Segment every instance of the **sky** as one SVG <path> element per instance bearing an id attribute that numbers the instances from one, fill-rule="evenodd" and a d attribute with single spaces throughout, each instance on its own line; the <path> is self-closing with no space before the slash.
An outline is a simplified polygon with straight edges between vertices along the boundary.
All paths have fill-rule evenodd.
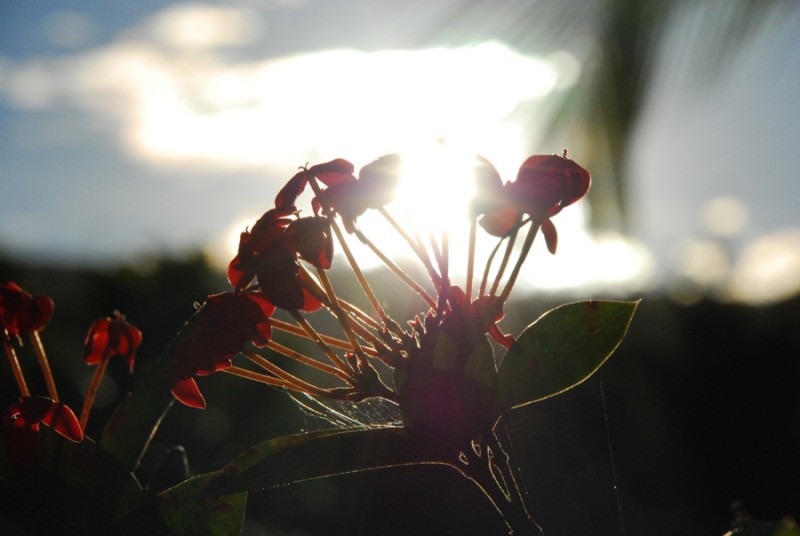
<path id="1" fill-rule="evenodd" d="M 530 2 L 373 2 L 354 0 L 245 0 L 222 2 L 47 2 L 0 2 L 0 253 L 37 262 L 107 265 L 159 254 L 173 255 L 205 248 L 223 265 L 237 234 L 271 206 L 275 193 L 299 166 L 344 156 L 358 167 L 385 153 L 402 151 L 417 160 L 416 191 L 430 192 L 416 210 L 442 212 L 441 197 L 464 188 L 439 183 L 450 158 L 480 152 L 509 180 L 527 155 L 559 151 L 535 128 L 548 103 L 576 82 L 586 38 L 564 39 L 529 31 L 537 14 Z M 556 218 L 561 237 L 555 258 L 540 249 L 528 283 L 542 289 L 644 289 L 657 284 L 690 301 L 699 290 L 755 303 L 774 301 L 800 290 L 800 163 L 796 140 L 800 127 L 800 7 L 787 2 L 766 17 L 732 62 L 706 81 L 689 82 L 701 56 L 692 52 L 706 26 L 700 10 L 688 10 L 679 16 L 665 42 L 629 159 L 631 232 L 587 232 L 587 206 L 571 207 Z M 536 28 L 547 29 L 547 21 L 536 20 Z"/>

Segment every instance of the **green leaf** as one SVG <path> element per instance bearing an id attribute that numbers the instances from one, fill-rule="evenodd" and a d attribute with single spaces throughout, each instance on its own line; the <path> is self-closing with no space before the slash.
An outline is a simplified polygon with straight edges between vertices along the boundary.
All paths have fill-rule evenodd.
<path id="1" fill-rule="evenodd" d="M 214 495 L 260 490 L 307 480 L 332 476 L 345 473 L 420 463 L 443 463 L 446 458 L 443 452 L 436 452 L 433 448 L 407 432 L 404 427 L 351 430 L 331 430 L 287 436 L 264 442 L 245 452 L 223 469 L 220 475 L 210 487 L 208 493 Z"/>
<path id="2" fill-rule="evenodd" d="M 218 476 L 218 472 L 196 476 L 158 494 L 157 500 L 163 515 L 172 530 L 176 534 L 217 535 L 240 534 L 244 523 L 247 493 L 245 492 L 216 497 L 209 497 L 204 494 L 208 487 Z"/>
<path id="3" fill-rule="evenodd" d="M 30 463 L 10 466 L 6 487 L 14 497 L 14 515 L 20 522 L 41 533 L 77 534 L 97 534 L 105 532 L 115 522 L 139 507 L 143 495 L 140 487 L 134 476 L 123 467 L 116 460 L 86 436 L 79 444 L 66 439 L 46 426 L 42 426 L 37 434 L 36 441 L 31 447 L 33 453 Z"/>
<path id="4" fill-rule="evenodd" d="M 497 414 L 559 394 L 581 383 L 589 377 L 600 367 L 619 345 L 627 331 L 638 302 L 614 301 L 585 301 L 563 305 L 546 313 L 527 328 L 516 340 L 509 349 L 501 363 L 498 372 L 498 386 L 496 402 Z"/>

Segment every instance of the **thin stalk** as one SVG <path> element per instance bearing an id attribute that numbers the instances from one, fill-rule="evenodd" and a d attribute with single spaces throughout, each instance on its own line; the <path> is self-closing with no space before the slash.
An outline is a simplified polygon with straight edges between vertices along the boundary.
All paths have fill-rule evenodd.
<path id="1" fill-rule="evenodd" d="M 375 330 L 381 330 L 383 327 L 371 317 L 354 305 L 344 300 L 340 300 L 340 304 L 342 308 L 358 320 Z"/>
<path id="2" fill-rule="evenodd" d="M 299 311 L 289 311 L 295 320 L 305 332 L 308 337 L 321 349 L 328 359 L 337 366 L 340 372 L 335 374 L 345 379 L 350 383 L 353 379 L 349 373 L 350 367 L 343 362 L 329 346 L 325 343 L 321 337 L 309 322 L 301 315 Z"/>
<path id="3" fill-rule="evenodd" d="M 221 371 L 229 374 L 259 382 L 267 385 L 286 388 L 292 390 L 312 395 L 336 399 L 342 399 L 347 400 L 347 396 L 341 392 L 337 393 L 333 391 L 312 386 L 311 390 L 299 389 L 290 383 L 278 378 L 259 373 L 235 366 L 231 366 Z"/>
<path id="4" fill-rule="evenodd" d="M 443 286 L 443 274 L 437 273 L 430 260 L 427 250 L 424 246 L 424 241 L 420 235 L 419 230 L 415 227 L 413 231 L 416 240 L 428 260 L 428 262 L 431 266 L 430 270 L 432 281 L 437 292 L 440 293 Z M 436 257 L 436 247 L 433 248 L 434 257 Z"/>
<path id="5" fill-rule="evenodd" d="M 530 250 L 536 235 L 540 226 L 538 222 L 534 220 L 530 227 L 521 251 L 514 268 L 500 296 L 500 302 L 505 303 L 515 283 L 524 262 Z"/>
<path id="6" fill-rule="evenodd" d="M 497 272 L 492 286 L 489 293 L 492 296 L 494 296 L 510 259 L 514 244 L 518 235 L 518 228 L 510 237 L 500 266 Z"/>
<path id="7" fill-rule="evenodd" d="M 231 366 L 221 370 L 223 372 L 236 376 L 252 380 L 268 385 L 278 387 L 285 387 L 294 390 L 299 390 L 296 386 L 282 379 L 235 366 Z"/>
<path id="8" fill-rule="evenodd" d="M 371 346 L 361 346 L 367 356 L 372 357 L 376 357 L 391 367 L 396 365 L 393 361 L 387 360 L 387 356 L 386 352 L 392 352 L 393 348 L 383 339 L 377 336 L 366 327 L 369 326 L 377 330 L 381 330 L 380 326 L 369 323 L 365 326 L 360 323 L 363 319 L 359 315 L 354 315 L 351 327 L 356 335 Z M 401 332 L 400 326 L 393 326 L 392 332 Z M 341 302 L 343 305 L 352 306 L 346 302 Z M 370 319 L 374 324 L 374 320 Z M 381 349 L 385 350 L 383 353 Z"/>
<path id="9" fill-rule="evenodd" d="M 300 392 L 306 392 L 310 394 L 315 394 L 319 395 L 324 394 L 325 390 L 306 381 L 286 371 L 255 352 L 246 350 L 241 353 L 254 363 L 267 371 L 286 383 L 286 386 Z"/>
<path id="10" fill-rule="evenodd" d="M 335 293 L 331 282 L 324 270 L 317 268 L 318 275 L 329 297 L 334 314 L 339 322 L 340 326 L 344 332 L 353 349 L 353 353 L 364 357 L 363 351 L 359 342 L 354 334 L 348 317 L 343 310 Z M 354 370 L 352 366 L 350 370 Z"/>
<path id="11" fill-rule="evenodd" d="M 360 231 L 356 230 L 355 235 L 375 253 L 381 261 L 411 289 L 419 295 L 428 306 L 435 307 L 435 300 L 415 281 L 381 251 L 377 247 L 374 243 L 370 240 Z"/>
<path id="12" fill-rule="evenodd" d="M 446 230 L 443 229 L 441 239 L 442 261 L 441 271 L 444 281 L 449 285 L 449 236 Z"/>
<path id="13" fill-rule="evenodd" d="M 55 382 L 46 354 L 45 350 L 38 332 L 36 331 L 32 331 L 28 334 L 37 357 L 38 361 L 44 377 L 49 395 L 54 401 L 58 402 L 59 399 Z"/>
<path id="14" fill-rule="evenodd" d="M 84 431 L 99 388 L 100 384 L 110 360 L 104 356 L 98 365 L 93 376 L 85 397 L 79 421 L 81 427 Z"/>
<path id="15" fill-rule="evenodd" d="M 352 384 L 353 380 L 352 376 L 343 370 L 329 365 L 316 360 L 274 341 L 270 340 L 266 346 L 271 349 L 281 354 L 291 358 L 303 364 L 339 378 L 348 383 Z"/>
<path id="16" fill-rule="evenodd" d="M 350 248 L 347 245 L 341 230 L 331 216 L 331 225 L 350 265 L 360 285 L 368 300 L 378 316 L 383 322 L 387 323 L 387 316 L 380 303 L 362 272 L 355 259 Z"/>
<path id="17" fill-rule="evenodd" d="M 270 317 L 269 322 L 272 327 L 280 330 L 300 336 L 306 337 L 306 332 L 298 326 Z M 354 347 L 347 341 L 326 335 L 320 333 L 320 338 L 330 346 L 352 352 Z M 378 355 L 374 348 L 366 347 L 361 347 L 365 354 L 374 357 Z"/>
<path id="18" fill-rule="evenodd" d="M 428 272 L 432 282 L 437 289 L 440 288 L 440 276 L 435 270 L 432 264 L 429 256 L 425 248 L 421 246 L 421 242 L 413 240 L 391 215 L 382 207 L 378 209 L 381 214 L 408 244 Z"/>
<path id="19" fill-rule="evenodd" d="M 333 213 L 328 206 L 323 206 L 323 212 L 335 234 L 338 242 L 341 246 L 351 268 L 368 300 L 379 317 L 382 321 L 386 322 L 386 314 L 359 267 L 351 250 L 345 240 L 342 232 L 336 221 Z M 321 198 L 321 190 L 317 182 L 316 178 L 311 178 L 308 182 L 317 197 Z M 329 299 L 335 300 L 335 294 L 329 294 Z"/>
<path id="20" fill-rule="evenodd" d="M 478 294 L 478 297 L 482 297 L 485 293 L 491 266 L 497 253 L 499 249 L 506 237 L 502 237 L 497 243 L 491 252 L 488 258 L 484 269 Z"/>
<path id="21" fill-rule="evenodd" d="M 475 252 L 476 246 L 477 217 L 473 217 L 470 222 L 470 229 L 468 251 L 468 260 L 466 280 L 466 288 L 465 292 L 468 300 L 470 303 L 472 299 L 472 293 L 474 273 Z"/>
<path id="22" fill-rule="evenodd" d="M 10 366 L 18 386 L 21 396 L 26 397 L 30 396 L 30 392 L 28 388 L 20 365 L 14 349 L 9 340 L 7 340 L 3 335 L 3 343 L 6 354 L 9 360 Z"/>
<path id="23" fill-rule="evenodd" d="M 319 282 L 315 279 L 301 263 L 297 263 L 299 280 L 304 289 L 310 293 L 324 305 L 328 308 L 330 305 L 329 301 L 324 289 L 320 286 Z"/>

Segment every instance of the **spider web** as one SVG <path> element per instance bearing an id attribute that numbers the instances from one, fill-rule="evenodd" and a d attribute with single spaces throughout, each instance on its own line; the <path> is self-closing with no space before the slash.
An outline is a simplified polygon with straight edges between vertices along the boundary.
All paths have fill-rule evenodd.
<path id="1" fill-rule="evenodd" d="M 396 427 L 402 425 L 399 406 L 391 401 L 381 398 L 374 397 L 358 402 L 322 399 L 303 393 L 298 394 L 290 393 L 289 397 L 301 411 L 305 420 L 304 431 L 322 430 L 335 428 L 348 429 L 357 429 L 387 427 Z"/>

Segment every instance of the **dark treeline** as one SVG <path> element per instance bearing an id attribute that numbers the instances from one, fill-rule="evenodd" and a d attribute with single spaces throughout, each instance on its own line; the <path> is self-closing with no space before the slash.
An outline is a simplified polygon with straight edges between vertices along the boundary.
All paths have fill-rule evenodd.
<path id="1" fill-rule="evenodd" d="M 599 374 L 566 394 L 514 412 L 501 427 L 501 437 L 509 437 L 534 514 L 548 536 L 584 534 L 720 535 L 729 529 L 731 505 L 738 500 L 754 518 L 768 520 L 790 515 L 800 519 L 800 310 L 799 298 L 771 306 L 754 307 L 705 301 L 684 307 L 658 294 L 644 296 L 627 338 Z M 140 371 L 152 363 L 206 295 L 229 289 L 223 275 L 211 271 L 200 256 L 179 259 L 154 259 L 144 268 L 91 269 L 59 268 L 0 260 L 0 282 L 14 281 L 33 294 L 45 294 L 56 300 L 55 316 L 42 334 L 64 402 L 79 408 L 91 370 L 82 362 L 83 340 L 92 321 L 117 309 L 144 332 L 144 342 L 137 357 Z M 250 530 L 259 524 L 265 533 L 352 534 L 352 526 L 367 527 L 369 534 L 503 534 L 503 524 L 474 488 L 446 467 L 421 466 L 347 475 L 251 494 L 249 501 Z M 259 441 L 324 426 L 323 422 L 302 411 L 286 394 L 221 374 L 199 379 L 210 406 L 202 412 L 175 405 L 165 421 L 141 470 L 151 476 L 154 488 L 170 485 L 169 470 L 182 466 L 172 447 L 184 446 L 191 472 L 217 470 L 238 453 Z M 117 401 L 134 385 L 138 372 L 130 377 L 122 362 L 111 365 L 109 386 L 89 422 L 88 435 L 96 437 Z M 512 306 L 506 315 L 531 320 L 558 302 L 533 296 Z M 19 396 L 5 360 L 0 378 L 0 401 L 5 406 Z M 43 394 L 34 360 L 26 359 L 25 368 L 32 391 Z"/>

